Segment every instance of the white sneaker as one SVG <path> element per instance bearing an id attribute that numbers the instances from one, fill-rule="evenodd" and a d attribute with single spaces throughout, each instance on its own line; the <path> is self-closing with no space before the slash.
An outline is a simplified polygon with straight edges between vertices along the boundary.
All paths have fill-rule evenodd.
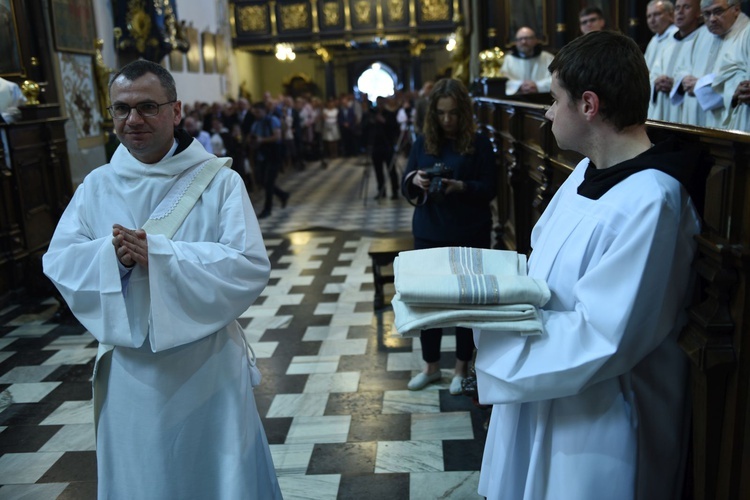
<path id="1" fill-rule="evenodd" d="M 407 385 L 408 389 L 413 391 L 420 390 L 427 386 L 429 384 L 435 382 L 440 381 L 442 377 L 442 372 L 439 370 L 429 375 L 428 375 L 423 372 L 421 372 L 412 378 Z"/>
<path id="2" fill-rule="evenodd" d="M 465 378 L 459 375 L 455 375 L 452 380 L 450 386 L 449 391 L 451 395 L 459 395 L 463 393 L 462 383 Z"/>

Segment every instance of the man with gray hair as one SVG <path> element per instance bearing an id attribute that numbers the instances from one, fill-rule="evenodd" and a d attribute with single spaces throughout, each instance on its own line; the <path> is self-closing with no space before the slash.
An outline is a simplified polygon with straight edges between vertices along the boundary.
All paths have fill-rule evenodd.
<path id="1" fill-rule="evenodd" d="M 700 0 L 677 0 L 675 7 L 675 15 L 674 22 L 678 30 L 672 35 L 671 40 L 659 53 L 650 72 L 652 87 L 652 104 L 649 109 L 649 118 L 675 122 L 680 122 L 682 118 L 682 106 L 670 103 L 669 96 L 674 84 L 675 64 L 680 56 L 681 51 L 692 44 L 698 33 L 698 29 L 702 24 L 702 14 L 700 8 Z M 651 115 L 653 105 L 656 109 L 653 115 Z"/>
<path id="2" fill-rule="evenodd" d="M 662 53 L 673 41 L 673 34 L 677 31 L 677 27 L 673 24 L 674 14 L 674 6 L 670 0 L 651 0 L 647 5 L 647 25 L 654 35 L 648 44 L 644 55 L 649 72 L 652 85 L 652 98 L 649 102 L 648 119 L 663 119 L 662 114 L 664 96 L 657 93 L 654 89 L 654 81 L 658 75 L 654 72 L 657 61 Z"/>
<path id="3" fill-rule="evenodd" d="M 723 95 L 725 107 L 727 111 L 722 126 L 725 128 L 747 132 L 750 131 L 750 27 L 747 27 L 738 37 L 735 50 L 726 53 L 720 64 L 720 68 L 712 88 Z"/>
<path id="4" fill-rule="evenodd" d="M 744 30 L 748 28 L 748 16 L 740 11 L 740 0 L 700 0 L 705 24 L 688 50 L 682 50 L 678 61 L 674 87 L 670 95 L 673 103 L 678 104 L 684 100 L 682 122 L 694 125 L 712 127 L 722 127 L 727 112 L 723 96 L 711 87 L 721 66 L 722 60 L 738 49 L 738 43 Z"/>

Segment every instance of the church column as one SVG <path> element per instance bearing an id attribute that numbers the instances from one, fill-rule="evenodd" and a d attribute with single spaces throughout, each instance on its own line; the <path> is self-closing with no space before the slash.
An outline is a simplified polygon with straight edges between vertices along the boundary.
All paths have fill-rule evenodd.
<path id="1" fill-rule="evenodd" d="M 315 49 L 316 52 L 321 58 L 324 64 L 325 76 L 325 94 L 327 98 L 331 98 L 336 97 L 335 78 L 334 66 L 331 54 L 324 48 L 319 46 Z"/>
<path id="2" fill-rule="evenodd" d="M 419 42 L 417 38 L 413 38 L 410 43 L 411 67 L 411 77 L 410 86 L 412 90 L 419 91 L 423 85 L 421 67 L 422 63 L 421 54 L 425 47 L 425 43 Z"/>

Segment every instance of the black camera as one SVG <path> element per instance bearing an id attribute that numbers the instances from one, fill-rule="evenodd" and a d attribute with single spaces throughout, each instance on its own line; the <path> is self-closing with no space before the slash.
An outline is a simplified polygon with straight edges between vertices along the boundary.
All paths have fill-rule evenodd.
<path id="1" fill-rule="evenodd" d="M 445 178 L 452 178 L 452 169 L 444 164 L 442 163 L 436 163 L 431 167 L 423 170 L 425 176 L 430 179 L 430 184 L 427 193 L 427 198 L 435 202 L 440 202 L 444 200 L 446 187 L 442 180 Z"/>

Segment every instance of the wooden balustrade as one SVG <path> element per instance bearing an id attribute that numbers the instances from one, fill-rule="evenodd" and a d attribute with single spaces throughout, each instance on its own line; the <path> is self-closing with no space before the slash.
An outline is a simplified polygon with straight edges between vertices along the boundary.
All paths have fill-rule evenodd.
<path id="1" fill-rule="evenodd" d="M 689 311 L 689 322 L 682 335 L 681 344 L 692 365 L 693 425 L 691 467 L 686 490 L 689 497 L 697 500 L 750 498 L 750 344 L 750 280 L 750 135 L 662 122 L 648 122 L 648 133 L 655 143 L 672 136 L 698 144 L 714 157 L 715 163 L 707 180 L 703 232 L 698 237 L 698 253 L 694 263 L 699 279 L 695 300 Z M 551 123 L 544 118 L 546 106 L 532 103 L 488 98 L 475 98 L 475 111 L 481 132 L 487 135 L 493 144 L 500 173 L 497 200 L 496 247 L 529 253 L 531 230 L 553 195 L 581 159 L 580 154 L 559 150 L 551 131 Z"/>

